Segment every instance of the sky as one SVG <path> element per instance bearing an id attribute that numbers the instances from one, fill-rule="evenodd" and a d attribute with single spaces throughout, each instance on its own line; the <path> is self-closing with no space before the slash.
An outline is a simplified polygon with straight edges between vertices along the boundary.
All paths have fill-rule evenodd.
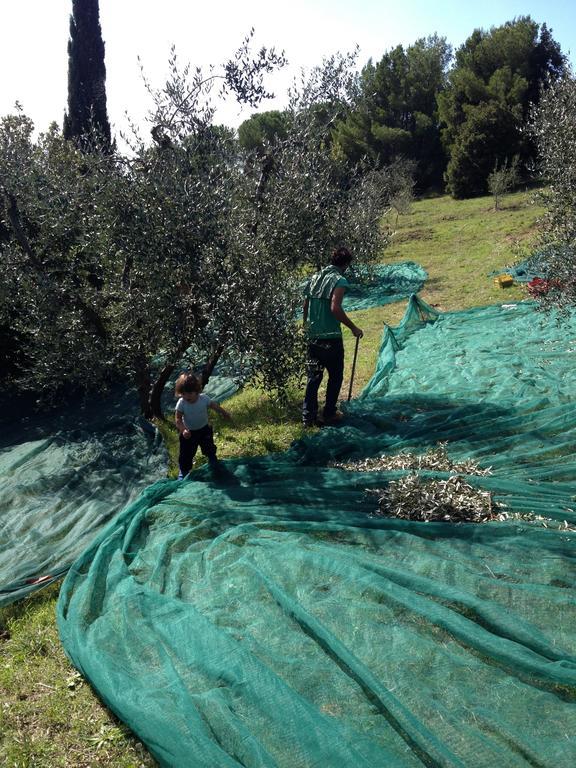
<path id="1" fill-rule="evenodd" d="M 538 23 L 546 23 L 572 63 L 576 63 L 576 5 L 569 0 L 483 0 L 473 3 L 468 0 L 343 0 L 290 0 L 279 3 L 267 0 L 100 0 L 100 19 L 105 47 L 108 113 L 114 134 L 127 126 L 126 113 L 142 125 L 151 103 L 142 81 L 139 59 L 151 84 L 160 87 L 166 79 L 168 58 L 173 44 L 182 63 L 190 62 L 193 67 L 222 63 L 236 50 L 251 28 L 255 29 L 255 44 L 285 52 L 291 66 L 267 82 L 278 98 L 265 104 L 267 109 L 282 108 L 290 81 L 302 68 L 308 69 L 337 51 L 348 52 L 359 46 L 358 66 L 363 66 L 370 59 L 377 62 L 387 50 L 399 44 L 410 45 L 419 38 L 438 33 L 457 49 L 476 28 L 488 29 L 525 14 Z M 67 101 L 67 44 L 72 0 L 0 0 L 0 70 L 3 76 L 0 91 L 0 117 L 13 112 L 17 100 L 39 130 L 45 130 L 54 119 L 61 125 Z M 216 115 L 219 121 L 235 127 L 254 111 L 228 104 Z"/>

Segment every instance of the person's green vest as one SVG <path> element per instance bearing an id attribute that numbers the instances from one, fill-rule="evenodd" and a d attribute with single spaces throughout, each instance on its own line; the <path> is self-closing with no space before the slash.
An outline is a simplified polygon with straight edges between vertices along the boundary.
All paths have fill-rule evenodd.
<path id="1" fill-rule="evenodd" d="M 304 296 L 309 299 L 307 336 L 311 339 L 322 338 L 336 338 L 342 336 L 341 325 L 331 311 L 331 297 L 335 288 L 341 286 L 346 288 L 350 285 L 337 266 L 328 265 L 309 279 L 304 290 Z"/>

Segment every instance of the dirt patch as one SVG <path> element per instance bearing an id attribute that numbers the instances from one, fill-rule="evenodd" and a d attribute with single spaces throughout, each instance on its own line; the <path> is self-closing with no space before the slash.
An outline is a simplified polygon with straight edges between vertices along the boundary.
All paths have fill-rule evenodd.
<path id="1" fill-rule="evenodd" d="M 430 240 L 434 238 L 434 230 L 431 228 L 423 228 L 421 229 L 417 229 L 405 232 L 396 232 L 393 236 L 393 242 L 397 243 Z"/>
<path id="2" fill-rule="evenodd" d="M 516 211 L 527 208 L 526 204 L 511 203 L 513 204 L 506 203 L 502 205 L 501 206 L 500 210 L 509 211 Z"/>
<path id="3" fill-rule="evenodd" d="M 505 235 L 504 240 L 505 242 L 513 244 L 518 242 L 522 242 L 529 239 L 533 238 L 537 234 L 538 230 L 536 227 L 530 227 L 523 232 L 518 232 L 511 234 Z"/>

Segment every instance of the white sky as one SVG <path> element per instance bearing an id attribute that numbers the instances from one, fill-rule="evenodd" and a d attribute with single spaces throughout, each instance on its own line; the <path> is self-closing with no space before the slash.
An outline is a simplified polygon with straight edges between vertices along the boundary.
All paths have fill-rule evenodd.
<path id="1" fill-rule="evenodd" d="M 137 57 L 141 58 L 148 77 L 158 87 L 165 78 L 170 47 L 173 42 L 181 61 L 201 66 L 221 63 L 235 50 L 253 25 L 256 30 L 256 44 L 285 50 L 293 70 L 268 83 L 280 97 L 275 105 L 268 102 L 265 109 L 282 105 L 282 95 L 296 70 L 320 63 L 323 57 L 338 50 L 347 52 L 360 45 L 359 66 L 371 58 L 378 61 L 385 51 L 398 44 L 409 45 L 419 38 L 437 32 L 456 48 L 478 27 L 487 28 L 529 13 L 537 23 L 547 22 L 564 53 L 576 52 L 576 5 L 570 0 L 487 0 L 470 5 L 466 0 L 322 0 L 279 2 L 260 0 L 100 0 L 100 18 L 106 53 L 108 112 L 114 132 L 125 125 L 125 111 L 141 123 L 150 102 L 141 81 Z M 67 43 L 71 0 L 0 0 L 0 70 L 4 79 L 0 91 L 0 116 L 11 112 L 17 99 L 41 131 L 54 119 L 61 125 L 67 98 Z M 240 112 L 234 105 L 219 113 L 220 121 L 236 126 L 252 112 Z"/>

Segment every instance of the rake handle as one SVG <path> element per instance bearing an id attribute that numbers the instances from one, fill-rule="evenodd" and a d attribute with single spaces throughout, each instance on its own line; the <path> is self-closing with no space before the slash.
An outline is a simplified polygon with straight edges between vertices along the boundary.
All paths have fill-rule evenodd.
<path id="1" fill-rule="evenodd" d="M 352 394 L 352 390 L 354 377 L 357 358 L 359 343 L 361 337 L 357 336 L 356 339 L 351 375 L 349 390 L 347 400 L 350 401 Z"/>

